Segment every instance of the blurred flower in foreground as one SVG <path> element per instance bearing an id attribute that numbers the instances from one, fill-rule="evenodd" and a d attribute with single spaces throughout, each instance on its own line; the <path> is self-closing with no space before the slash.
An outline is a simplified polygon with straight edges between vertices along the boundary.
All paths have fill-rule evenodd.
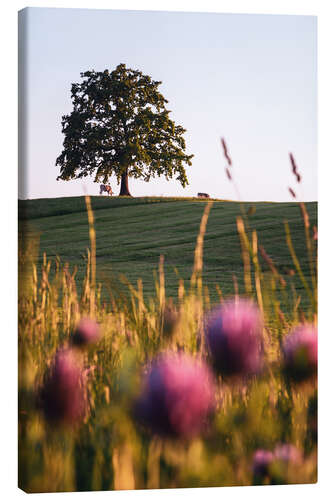
<path id="1" fill-rule="evenodd" d="M 263 327 L 261 315 L 257 306 L 251 300 L 235 298 L 236 299 L 226 302 L 220 307 L 212 312 L 208 318 L 206 325 L 206 338 L 210 353 L 215 367 L 217 371 L 225 375 L 244 375 L 253 374 L 259 371 L 262 365 L 262 335 Z"/>
<path id="2" fill-rule="evenodd" d="M 266 477 L 269 473 L 269 467 L 274 460 L 274 456 L 272 452 L 268 450 L 258 449 L 255 453 L 253 457 L 253 464 L 252 466 L 253 470 L 253 474 L 258 478 L 262 478 Z"/>
<path id="3" fill-rule="evenodd" d="M 45 416 L 48 421 L 73 425 L 82 420 L 86 413 L 86 387 L 83 369 L 72 349 L 64 349 L 58 351 L 50 368 L 40 392 L 40 404 Z"/>
<path id="4" fill-rule="evenodd" d="M 284 340 L 282 347 L 285 373 L 293 379 L 297 381 L 305 380 L 315 374 L 317 370 L 317 328 L 311 324 L 305 324 L 295 328 Z"/>
<path id="5" fill-rule="evenodd" d="M 300 450 L 297 449 L 294 445 L 290 444 L 281 444 L 277 445 L 274 451 L 274 459 L 286 463 L 299 464 L 302 460 L 302 456 Z"/>
<path id="6" fill-rule="evenodd" d="M 183 438 L 190 438 L 200 433 L 207 423 L 207 419 L 214 409 L 214 384 L 212 375 L 208 367 L 203 363 L 185 354 L 166 353 L 154 361 L 146 377 L 144 388 L 142 393 L 135 405 L 135 415 L 139 422 L 149 427 L 152 432 L 164 436 Z"/>
<path id="7" fill-rule="evenodd" d="M 303 462 L 303 457 L 301 451 L 292 444 L 278 444 L 274 451 L 274 460 L 271 465 L 270 470 L 270 479 L 271 484 L 288 484 L 292 480 L 296 482 L 304 482 L 299 475 L 301 471 Z"/>
<path id="8" fill-rule="evenodd" d="M 297 449 L 293 444 L 284 444 L 280 443 L 275 448 L 273 452 L 268 450 L 258 449 L 253 456 L 252 468 L 255 484 L 262 484 L 268 482 L 272 484 L 284 484 L 287 480 L 287 472 L 289 466 L 296 467 L 302 464 L 302 455 L 299 449 Z"/>
<path id="9" fill-rule="evenodd" d="M 95 320 L 88 318 L 82 318 L 77 326 L 75 331 L 72 337 L 72 343 L 77 346 L 85 346 L 97 343 L 100 338 L 101 334 L 99 324 Z"/>

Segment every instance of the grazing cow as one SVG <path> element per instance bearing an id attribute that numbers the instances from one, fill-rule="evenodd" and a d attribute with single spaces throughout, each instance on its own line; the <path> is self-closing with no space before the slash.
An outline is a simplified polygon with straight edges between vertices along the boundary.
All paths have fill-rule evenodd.
<path id="1" fill-rule="evenodd" d="M 112 196 L 113 194 L 113 193 L 112 189 L 110 185 L 106 185 L 102 184 L 101 186 L 100 184 L 100 195 L 104 193 L 102 192 L 106 192 L 109 193 L 107 194 Z"/>
<path id="2" fill-rule="evenodd" d="M 210 197 L 209 194 L 205 193 L 198 193 L 197 197 L 198 196 L 200 198 L 208 198 Z"/>

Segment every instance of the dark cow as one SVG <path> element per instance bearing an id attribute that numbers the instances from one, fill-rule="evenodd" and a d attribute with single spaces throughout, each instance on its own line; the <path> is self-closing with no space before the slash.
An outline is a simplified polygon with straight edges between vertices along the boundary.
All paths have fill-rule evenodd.
<path id="1" fill-rule="evenodd" d="M 110 185 L 106 185 L 102 184 L 101 186 L 100 184 L 100 195 L 104 192 L 106 192 L 109 193 L 107 194 L 112 196 L 113 194 L 113 193 L 112 189 Z"/>

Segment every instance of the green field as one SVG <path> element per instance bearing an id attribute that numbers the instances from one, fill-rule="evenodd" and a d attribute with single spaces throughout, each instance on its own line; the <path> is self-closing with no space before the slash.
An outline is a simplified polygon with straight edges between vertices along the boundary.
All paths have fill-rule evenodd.
<path id="1" fill-rule="evenodd" d="M 118 277 L 123 274 L 135 286 L 138 279 L 142 278 L 144 294 L 147 297 L 155 293 L 154 273 L 158 268 L 160 254 L 165 256 L 166 292 L 168 296 L 177 297 L 179 278 L 183 279 L 187 288 L 193 268 L 193 256 L 201 218 L 207 201 L 188 198 L 121 198 L 91 197 L 94 212 L 97 247 L 97 280 L 103 283 L 104 293 L 111 287 L 114 292 L 123 287 Z M 255 213 L 247 218 L 251 228 L 257 230 L 259 242 L 273 260 L 277 269 L 286 280 L 290 279 L 287 271 L 294 267 L 286 242 L 284 220 L 289 222 L 294 247 L 306 278 L 310 278 L 306 250 L 303 221 L 298 203 L 243 203 L 215 200 L 209 216 L 204 245 L 203 283 L 208 287 L 212 302 L 218 299 L 216 284 L 220 287 L 225 296 L 234 292 L 233 274 L 237 277 L 239 288 L 243 291 L 243 268 L 239 238 L 236 225 L 236 217 L 248 211 L 249 207 L 255 206 Z M 51 260 L 58 255 L 63 263 L 68 262 L 71 270 L 77 268 L 77 280 L 81 284 L 85 273 L 86 264 L 85 257 L 89 242 L 88 222 L 84 197 L 73 197 L 19 201 L 20 233 L 24 232 L 26 239 L 38 234 L 40 238 L 39 259 L 40 264 L 44 251 Z M 306 203 L 311 225 L 317 225 L 317 202 Z M 301 283 L 293 278 L 303 302 L 307 300 Z M 261 260 L 262 270 L 268 270 L 267 264 Z"/>

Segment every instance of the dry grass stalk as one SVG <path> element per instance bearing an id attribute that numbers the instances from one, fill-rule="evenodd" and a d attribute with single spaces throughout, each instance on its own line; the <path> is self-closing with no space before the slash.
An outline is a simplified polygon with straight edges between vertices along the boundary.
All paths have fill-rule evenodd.
<path id="1" fill-rule="evenodd" d="M 197 278 L 199 287 L 201 286 L 201 278 L 200 276 L 202 271 L 203 265 L 203 245 L 209 213 L 213 204 L 211 200 L 206 203 L 203 215 L 201 220 L 199 232 L 198 234 L 194 257 L 194 264 L 193 271 L 191 279 L 191 285 L 194 285 Z"/>
<path id="2" fill-rule="evenodd" d="M 275 266 L 271 258 L 269 257 L 264 248 L 261 244 L 259 247 L 260 253 L 262 257 L 265 261 L 269 267 L 274 276 L 275 276 L 278 278 L 281 285 L 281 286 L 285 287 L 286 286 L 286 282 L 282 276 L 280 275 Z"/>
<path id="3" fill-rule="evenodd" d="M 226 174 L 227 176 L 230 181 L 232 181 L 232 177 L 229 169 L 227 167 L 225 168 Z"/>
<path id="4" fill-rule="evenodd" d="M 292 188 L 288 187 L 288 189 L 293 198 L 297 199 L 296 198 L 296 194 L 294 190 Z"/>
<path id="5" fill-rule="evenodd" d="M 148 451 L 147 466 L 147 489 L 158 489 L 160 486 L 160 458 L 162 450 L 162 444 L 159 438 L 153 438 L 150 443 Z"/>
<path id="6" fill-rule="evenodd" d="M 246 234 L 243 220 L 241 217 L 237 217 L 236 221 L 237 223 L 237 228 L 240 238 L 242 256 L 244 269 L 244 280 L 245 290 L 249 295 L 252 291 L 251 274 L 251 262 L 249 248 L 249 243 Z"/>
<path id="7" fill-rule="evenodd" d="M 279 306 L 278 308 L 278 315 L 280 320 L 282 324 L 285 328 L 288 328 L 289 326 L 288 322 L 286 321 L 284 313 L 281 310 Z"/>
<path id="8" fill-rule="evenodd" d="M 258 305 L 262 314 L 264 313 L 264 307 L 262 294 L 261 287 L 261 276 L 259 263 L 258 256 L 258 243 L 257 232 L 254 230 L 252 233 L 252 242 L 253 260 L 255 271 L 255 281 L 258 304 Z"/>
<path id="9" fill-rule="evenodd" d="M 310 227 L 309 218 L 304 202 L 300 202 L 300 207 L 302 216 L 304 223 L 305 228 L 309 229 L 308 228 Z"/>
<path id="10" fill-rule="evenodd" d="M 215 287 L 219 297 L 219 302 L 222 304 L 224 301 L 223 294 L 221 289 L 219 285 L 217 283 Z"/>
<path id="11" fill-rule="evenodd" d="M 181 279 L 179 280 L 178 291 L 178 299 L 181 304 L 184 298 L 184 294 L 185 292 L 184 287 L 184 283 L 183 279 Z"/>
<path id="12" fill-rule="evenodd" d="M 312 284 L 313 289 L 316 293 L 317 288 L 317 284 L 316 275 L 314 267 L 313 249 L 311 236 L 310 233 L 310 227 L 309 216 L 304 202 L 300 202 L 300 208 L 303 220 L 305 231 L 305 238 L 308 256 L 309 265 L 310 269 Z"/>
<path id="13" fill-rule="evenodd" d="M 232 276 L 233 284 L 234 284 L 234 288 L 235 298 L 238 298 L 239 296 L 239 289 L 237 277 L 233 272 Z"/>
<path id="14" fill-rule="evenodd" d="M 301 280 L 304 287 L 309 297 L 315 311 L 316 311 L 317 306 L 316 301 L 316 296 L 315 289 L 312 294 L 312 292 L 305 278 L 303 273 L 298 259 L 296 254 L 292 243 L 290 230 L 289 225 L 287 221 L 285 221 L 284 226 L 285 224 L 286 240 L 293 262 L 295 267 Z"/>
<path id="15" fill-rule="evenodd" d="M 225 157 L 227 161 L 230 166 L 232 165 L 232 161 L 229 155 L 226 143 L 224 139 L 225 138 L 221 138 L 221 142 L 224 154 Z"/>
<path id="16" fill-rule="evenodd" d="M 95 298 L 96 276 L 96 234 L 94 226 L 94 217 L 91 202 L 90 196 L 86 195 L 85 198 L 86 205 L 88 217 L 89 229 L 89 233 L 91 252 L 91 291 L 90 300 L 91 314 L 94 314 L 95 304 Z"/>
<path id="17" fill-rule="evenodd" d="M 147 309 L 145 309 L 143 293 L 143 283 L 141 278 L 140 277 L 137 281 L 137 285 L 138 291 L 137 289 L 138 308 L 138 317 L 140 322 L 142 322 L 144 311 Z"/>
<path id="18" fill-rule="evenodd" d="M 298 171 L 296 163 L 292 153 L 289 153 L 289 155 L 292 167 L 292 171 L 294 175 L 295 176 L 298 183 L 302 182 L 301 181 L 301 176 Z"/>
<path id="19" fill-rule="evenodd" d="M 165 303 L 165 284 L 164 265 L 164 255 L 160 255 L 159 266 L 159 297 L 160 307 L 161 311 L 164 307 Z"/>
<path id="20" fill-rule="evenodd" d="M 81 300 L 81 304 L 85 304 L 88 300 L 90 295 L 90 283 L 91 263 L 90 265 L 91 259 L 91 253 L 89 249 L 87 249 L 87 261 L 86 270 Z"/>
<path id="21" fill-rule="evenodd" d="M 226 167 L 225 170 L 228 180 L 232 182 L 238 199 L 240 201 L 241 199 L 239 191 L 237 186 L 231 174 L 230 168 Z M 226 143 L 224 139 L 225 138 L 221 138 L 221 142 L 223 150 L 224 157 L 225 157 L 229 166 L 232 166 L 232 161 L 229 154 Z M 245 211 L 243 206 L 241 204 L 241 208 L 243 215 L 245 215 Z"/>
<path id="22" fill-rule="evenodd" d="M 131 490 L 135 489 L 135 483 L 132 450 L 129 444 L 126 442 L 113 449 L 112 459 L 112 463 L 114 472 L 114 490 Z"/>

